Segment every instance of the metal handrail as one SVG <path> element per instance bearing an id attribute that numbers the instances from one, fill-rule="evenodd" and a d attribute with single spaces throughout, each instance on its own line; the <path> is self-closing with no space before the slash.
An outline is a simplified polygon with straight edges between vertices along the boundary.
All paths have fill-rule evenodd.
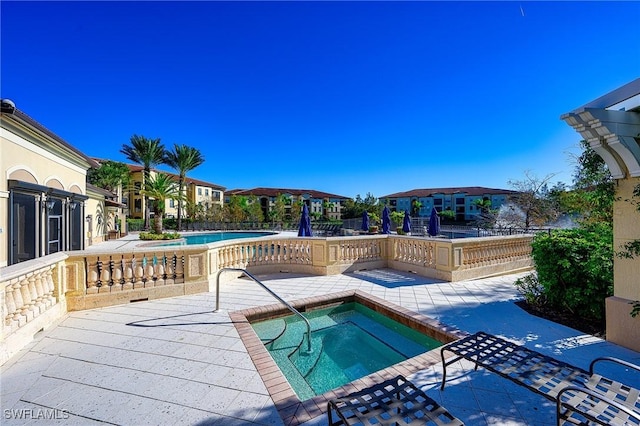
<path id="1" fill-rule="evenodd" d="M 219 279 L 220 275 L 223 271 L 232 271 L 241 272 L 250 278 L 280 302 L 286 306 L 289 310 L 299 317 L 305 322 L 307 330 L 306 334 L 307 338 L 307 351 L 311 351 L 311 345 L 310 340 L 311 328 L 310 323 L 302 314 L 286 301 L 279 296 L 246 270 L 241 268 L 222 268 L 217 272 L 216 279 L 216 308 L 214 312 L 218 312 L 219 308 L 220 296 L 219 298 L 220 283 Z"/>

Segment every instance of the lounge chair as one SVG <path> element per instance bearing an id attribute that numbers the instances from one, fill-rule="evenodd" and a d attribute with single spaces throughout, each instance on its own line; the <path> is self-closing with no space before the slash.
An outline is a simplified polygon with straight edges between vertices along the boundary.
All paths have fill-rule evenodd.
<path id="1" fill-rule="evenodd" d="M 399 376 L 358 392 L 353 393 L 345 397 L 329 401 L 327 410 L 329 426 L 340 425 L 415 425 L 460 426 L 464 424 L 438 404 L 400 374 Z M 334 423 L 332 411 L 336 412 L 339 420 Z"/>
<path id="2" fill-rule="evenodd" d="M 634 388 L 594 373 L 595 365 L 602 362 L 613 362 L 640 373 L 640 367 L 619 359 L 608 357 L 598 358 L 592 361 L 588 372 L 582 369 L 506 340 L 483 332 L 479 332 L 441 347 L 443 374 L 441 389 L 445 387 L 447 366 L 461 359 L 465 359 L 474 363 L 476 369 L 480 366 L 529 389 L 556 403 L 557 424 L 636 425 L 640 424 L 640 391 Z M 445 361 L 445 355 L 447 351 L 456 355 Z"/>

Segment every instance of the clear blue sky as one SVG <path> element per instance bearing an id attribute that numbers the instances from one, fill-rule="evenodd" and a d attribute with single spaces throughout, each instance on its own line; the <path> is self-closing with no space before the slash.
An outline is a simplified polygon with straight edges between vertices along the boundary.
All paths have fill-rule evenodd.
<path id="1" fill-rule="evenodd" d="M 451 186 L 481 186 L 507 188 L 509 179 L 522 180 L 525 169 L 540 177 L 558 172 L 554 180 L 570 183 L 574 165 L 571 158 L 581 137 L 558 117 L 640 76 L 640 2 L 42 2 L 1 1 L 1 97 L 12 99 L 17 107 L 90 156 L 126 161 L 119 148 L 134 134 L 161 139 L 167 147 L 179 142 L 201 149 L 207 162 L 190 175 L 231 189 L 261 186 L 315 189 L 348 196 L 370 192 L 377 196 L 417 188 Z"/>

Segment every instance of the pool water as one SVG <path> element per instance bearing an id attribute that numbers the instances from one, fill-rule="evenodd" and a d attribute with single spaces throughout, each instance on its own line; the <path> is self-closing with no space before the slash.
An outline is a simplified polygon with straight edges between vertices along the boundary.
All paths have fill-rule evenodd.
<path id="1" fill-rule="evenodd" d="M 306 338 L 302 339 L 307 330 L 304 322 L 297 316 L 290 316 L 253 323 L 253 328 L 262 341 L 300 399 L 305 400 L 405 360 L 441 346 L 441 342 L 403 325 L 360 304 L 351 302 L 332 307 L 311 311 L 304 314 L 311 324 L 311 351 L 307 351 Z"/>
<path id="2" fill-rule="evenodd" d="M 180 241 L 158 244 L 164 246 L 185 245 L 206 244 L 221 241 L 234 239 L 251 238 L 261 237 L 276 234 L 273 232 L 214 232 L 212 233 L 207 233 L 183 236 L 182 241 Z"/>

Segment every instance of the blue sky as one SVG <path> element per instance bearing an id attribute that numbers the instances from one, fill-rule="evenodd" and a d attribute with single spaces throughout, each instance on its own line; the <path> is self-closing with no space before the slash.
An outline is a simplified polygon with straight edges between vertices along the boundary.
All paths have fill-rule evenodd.
<path id="1" fill-rule="evenodd" d="M 509 188 L 508 180 L 523 180 L 525 169 L 540 177 L 557 172 L 553 180 L 570 183 L 580 136 L 558 117 L 640 76 L 640 49 L 637 36 L 640 2 L 126 2 L 15 2 L 1 1 L 1 97 L 12 99 L 17 107 L 90 156 L 125 161 L 119 149 L 134 134 L 161 139 L 168 148 L 179 142 L 201 149 L 207 163 L 191 172 L 191 176 L 233 189 L 261 186 L 315 189 L 346 196 L 371 192 L 377 197 L 414 188 L 466 186 Z"/>

